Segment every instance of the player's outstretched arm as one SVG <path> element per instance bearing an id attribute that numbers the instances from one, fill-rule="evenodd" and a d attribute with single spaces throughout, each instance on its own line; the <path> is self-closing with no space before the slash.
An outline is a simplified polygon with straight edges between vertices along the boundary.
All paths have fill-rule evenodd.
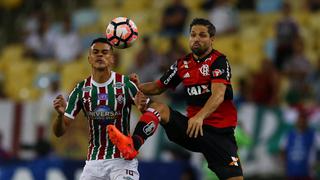
<path id="1" fill-rule="evenodd" d="M 158 95 L 162 93 L 167 89 L 158 85 L 157 81 L 142 83 L 141 83 L 138 75 L 134 73 L 130 75 L 130 80 L 134 82 L 138 87 L 140 91 L 141 91 L 146 95 Z"/>
<path id="2" fill-rule="evenodd" d="M 67 128 L 68 127 L 69 127 L 71 121 L 69 120 L 72 120 L 65 116 L 64 115 L 64 114 L 66 106 L 66 102 L 62 95 L 58 95 L 53 101 L 53 105 L 55 109 L 58 113 L 58 115 L 55 121 L 54 122 L 53 127 L 53 131 L 56 137 L 58 137 L 62 136 L 65 132 Z"/>

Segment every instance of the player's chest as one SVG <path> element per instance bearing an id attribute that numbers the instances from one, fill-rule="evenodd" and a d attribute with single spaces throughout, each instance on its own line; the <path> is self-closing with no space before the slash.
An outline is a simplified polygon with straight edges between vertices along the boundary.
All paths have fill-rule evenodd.
<path id="1" fill-rule="evenodd" d="M 210 83 L 211 78 L 210 77 L 210 63 L 208 62 L 199 63 L 192 61 L 182 61 L 182 63 L 180 63 L 179 70 L 179 75 L 182 80 L 183 84 L 187 86 L 189 85 L 196 84 L 205 84 Z"/>
<path id="2" fill-rule="evenodd" d="M 85 109 L 90 111 L 91 110 L 95 107 L 106 105 L 111 107 L 115 109 L 125 106 L 127 94 L 125 88 L 95 87 L 86 87 L 88 91 L 83 91 L 81 99 L 82 104 L 85 108 Z"/>

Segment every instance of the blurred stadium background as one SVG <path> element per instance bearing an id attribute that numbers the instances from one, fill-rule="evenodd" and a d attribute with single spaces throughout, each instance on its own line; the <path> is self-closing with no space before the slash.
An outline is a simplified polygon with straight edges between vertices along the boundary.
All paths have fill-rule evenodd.
<path id="1" fill-rule="evenodd" d="M 240 155 L 246 179 L 285 179 L 285 168 L 282 156 L 281 139 L 289 129 L 295 128 L 296 120 L 303 114 L 307 124 L 318 130 L 320 121 L 320 10 L 320 0 L 298 0 L 294 1 L 274 0 L 133 0 L 0 0 L 0 156 L 0 180 L 10 179 L 17 180 L 48 179 L 52 180 L 77 179 L 83 167 L 87 149 L 87 124 L 83 117 L 79 117 L 64 137 L 59 139 L 52 136 L 51 129 L 54 114 L 51 104 L 52 99 L 59 93 L 67 95 L 76 83 L 90 75 L 90 67 L 87 63 L 87 48 L 94 37 L 102 36 L 109 21 L 118 16 L 128 16 L 138 25 L 139 38 L 132 48 L 115 51 L 116 59 L 115 70 L 125 74 L 137 72 L 143 81 L 155 79 L 181 55 L 188 51 L 188 25 L 193 18 L 202 17 L 210 19 L 216 26 L 218 30 L 214 44 L 214 48 L 226 54 L 232 66 L 235 100 L 238 110 L 239 126 L 236 130 Z M 189 179 L 206 180 L 216 179 L 206 168 L 206 163 L 201 155 L 188 152 L 170 143 L 161 128 L 154 137 L 149 139 L 139 155 L 141 180 L 176 179 L 185 180 Z M 170 92 L 160 97 L 155 97 L 182 111 L 184 107 L 183 96 L 179 87 L 176 92 Z M 132 116 L 132 128 L 136 123 L 139 113 L 135 110 Z M 311 168 L 319 179 L 320 169 L 316 164 Z"/>

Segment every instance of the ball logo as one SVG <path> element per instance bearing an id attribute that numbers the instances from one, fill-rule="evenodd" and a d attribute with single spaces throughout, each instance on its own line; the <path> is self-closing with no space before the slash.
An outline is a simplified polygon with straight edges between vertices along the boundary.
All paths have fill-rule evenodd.
<path id="1" fill-rule="evenodd" d="M 199 69 L 202 75 L 204 76 L 208 76 L 209 74 L 209 65 L 207 64 L 203 64 Z"/>

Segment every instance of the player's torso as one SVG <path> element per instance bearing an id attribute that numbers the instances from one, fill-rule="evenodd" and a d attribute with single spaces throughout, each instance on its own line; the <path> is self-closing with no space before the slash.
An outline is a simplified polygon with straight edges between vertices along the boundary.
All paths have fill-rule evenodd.
<path id="1" fill-rule="evenodd" d="M 110 124 L 114 124 L 120 130 L 127 135 L 129 134 L 129 118 L 131 109 L 132 101 L 125 83 L 125 79 L 123 75 L 115 74 L 115 76 L 109 83 L 101 84 L 94 83 L 90 78 L 86 79 L 82 89 L 81 98 L 82 108 L 88 120 L 89 128 L 89 133 L 90 137 L 89 140 L 88 159 L 107 159 L 120 157 L 120 153 L 111 142 L 107 136 L 106 130 L 106 126 Z"/>
<path id="2" fill-rule="evenodd" d="M 211 78 L 210 74 L 211 72 L 210 68 L 215 59 L 211 56 L 201 62 L 196 62 L 190 54 L 183 59 L 180 59 L 177 64 L 178 68 L 178 74 L 181 79 L 183 84 L 185 88 L 185 92 L 187 99 L 187 103 L 190 105 L 203 105 L 206 101 L 211 95 Z"/>

